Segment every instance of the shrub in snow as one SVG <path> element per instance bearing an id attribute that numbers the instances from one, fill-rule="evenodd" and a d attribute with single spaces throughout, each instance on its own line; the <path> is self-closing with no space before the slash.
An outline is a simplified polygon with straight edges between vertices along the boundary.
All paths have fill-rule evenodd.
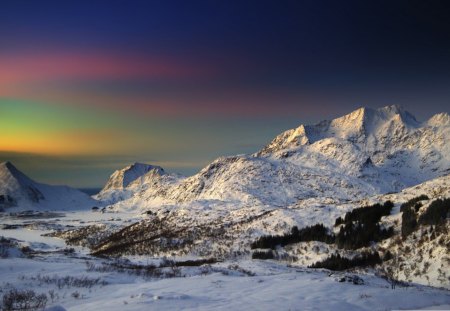
<path id="1" fill-rule="evenodd" d="M 2 310 L 6 311 L 13 310 L 26 310 L 28 311 L 44 309 L 47 303 L 47 296 L 44 294 L 37 294 L 32 290 L 20 290 L 13 288 L 4 294 L 2 300 Z"/>
<path id="2" fill-rule="evenodd" d="M 334 279 L 339 282 L 348 282 L 352 283 L 356 285 L 364 285 L 364 280 L 361 278 L 355 275 L 343 275 L 345 276 L 340 276 Z M 369 298 L 367 297 L 360 297 L 363 298 Z"/>
<path id="3" fill-rule="evenodd" d="M 76 291 L 72 293 L 71 296 L 76 299 L 80 298 L 80 293 L 77 291 Z"/>
<path id="4" fill-rule="evenodd" d="M 21 256 L 22 254 L 20 250 L 17 248 L 19 248 L 19 244 L 15 240 L 6 238 L 4 237 L 0 237 L 0 258 L 6 258 L 14 256 Z"/>
<path id="5" fill-rule="evenodd" d="M 266 259 L 273 259 L 275 257 L 273 251 L 271 250 L 267 250 L 269 251 L 254 251 L 252 254 L 252 259 L 261 259 L 265 260 Z"/>
<path id="6" fill-rule="evenodd" d="M 70 288 L 70 287 L 87 288 L 91 288 L 96 285 L 105 285 L 108 283 L 98 278 L 90 278 L 86 276 L 74 277 L 76 276 L 67 276 L 61 277 L 57 275 L 50 276 L 48 275 L 43 275 L 39 274 L 34 277 L 29 277 L 30 280 L 37 281 L 40 285 L 47 284 L 51 284 L 55 285 L 60 289 L 65 287 Z"/>

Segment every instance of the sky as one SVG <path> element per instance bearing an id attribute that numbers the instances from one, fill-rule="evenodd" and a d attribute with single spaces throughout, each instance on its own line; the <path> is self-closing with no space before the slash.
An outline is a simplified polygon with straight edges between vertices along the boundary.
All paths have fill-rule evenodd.
<path id="1" fill-rule="evenodd" d="M 101 187 L 114 170 L 135 162 L 144 162 L 162 166 L 168 171 L 188 175 L 193 174 L 219 156 L 256 152 L 280 132 L 303 124 L 340 116 L 362 106 L 374 108 L 398 103 L 422 121 L 436 113 L 450 110 L 450 4 L 446 0 L 372 1 L 281 0 L 265 1 L 170 1 L 97 1 L 58 1 L 2 0 L 0 6 L 0 161 L 9 160 L 35 180 L 52 184 L 65 184 L 76 187 Z"/>

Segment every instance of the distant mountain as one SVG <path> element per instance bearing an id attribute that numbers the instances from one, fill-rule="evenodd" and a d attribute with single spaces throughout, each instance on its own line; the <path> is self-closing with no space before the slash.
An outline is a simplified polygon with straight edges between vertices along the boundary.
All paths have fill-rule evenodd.
<path id="1" fill-rule="evenodd" d="M 0 164 L 0 209 L 5 209 L 16 207 L 23 209 L 32 209 L 36 208 L 41 209 L 64 210 L 87 208 L 91 207 L 95 205 L 95 201 L 86 194 L 75 189 L 65 186 L 55 186 L 38 183 L 32 180 L 20 171 L 10 162 L 4 162 Z"/>
<path id="2" fill-rule="evenodd" d="M 394 105 L 377 109 L 361 108 L 337 119 L 323 121 L 314 125 L 303 125 L 280 134 L 261 150 L 253 155 L 243 155 L 219 158 L 195 175 L 187 178 L 157 179 L 151 179 L 152 185 L 140 183 L 139 191 L 135 191 L 127 204 L 135 206 L 144 206 L 163 201 L 168 203 L 187 202 L 198 200 L 216 200 L 249 205 L 259 204 L 281 206 L 287 206 L 301 199 L 320 197 L 327 197 L 339 200 L 344 200 L 367 197 L 376 194 L 399 191 L 404 188 L 450 173 L 450 119 L 447 113 L 438 114 L 424 122 L 420 122 L 411 114 L 399 106 Z"/>
<path id="3" fill-rule="evenodd" d="M 345 140 L 358 145 L 366 145 L 385 150 L 386 144 L 390 138 L 394 144 L 411 130 L 419 128 L 421 125 L 412 114 L 402 109 L 400 106 L 393 105 L 378 109 L 361 108 L 350 113 L 344 116 L 330 121 L 326 120 L 314 125 L 300 125 L 298 128 L 289 130 L 279 135 L 259 153 L 263 155 L 286 149 L 294 148 L 303 145 L 310 145 L 327 138 L 333 138 Z"/>
<path id="4" fill-rule="evenodd" d="M 135 193 L 142 190 L 143 186 L 148 184 L 166 174 L 163 167 L 140 163 L 135 163 L 122 169 L 116 171 L 111 175 L 104 188 L 94 197 L 106 203 L 111 204 L 128 198 Z"/>

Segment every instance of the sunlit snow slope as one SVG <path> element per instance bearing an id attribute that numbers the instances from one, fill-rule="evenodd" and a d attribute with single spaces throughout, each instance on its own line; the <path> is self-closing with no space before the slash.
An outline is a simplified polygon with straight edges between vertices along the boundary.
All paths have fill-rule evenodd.
<path id="1" fill-rule="evenodd" d="M 450 173 L 450 119 L 447 113 L 438 114 L 424 122 L 420 122 L 411 114 L 398 106 L 388 106 L 379 109 L 361 108 L 345 116 L 329 121 L 323 121 L 314 125 L 303 125 L 280 134 L 261 150 L 254 154 L 219 158 L 204 168 L 197 174 L 187 178 L 163 178 L 156 176 L 145 179 L 150 182 L 144 187 L 137 187 L 132 196 L 128 193 L 126 202 L 121 202 L 120 206 L 147 206 L 162 202 L 170 203 L 190 202 L 198 200 L 217 200 L 246 205 L 260 204 L 279 206 L 287 206 L 301 199 L 319 197 L 329 197 L 342 200 L 361 198 L 371 195 L 398 191 L 407 187 Z"/>

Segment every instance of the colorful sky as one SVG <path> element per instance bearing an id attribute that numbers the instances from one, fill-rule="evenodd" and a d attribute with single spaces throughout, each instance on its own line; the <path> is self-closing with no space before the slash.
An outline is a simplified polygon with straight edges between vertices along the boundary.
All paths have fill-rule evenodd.
<path id="1" fill-rule="evenodd" d="M 361 106 L 376 107 L 399 103 L 422 120 L 440 111 L 450 111 L 450 32 L 449 5 L 447 1 L 320 1 L 169 1 L 53 1 L 3 0 L 0 11 L 0 160 L 10 160 L 34 179 L 53 184 L 66 184 L 78 187 L 98 187 L 103 185 L 111 172 L 132 162 L 140 161 L 161 165 L 169 171 L 191 174 L 219 156 L 254 152 L 283 130 L 307 123 L 341 115 Z"/>

